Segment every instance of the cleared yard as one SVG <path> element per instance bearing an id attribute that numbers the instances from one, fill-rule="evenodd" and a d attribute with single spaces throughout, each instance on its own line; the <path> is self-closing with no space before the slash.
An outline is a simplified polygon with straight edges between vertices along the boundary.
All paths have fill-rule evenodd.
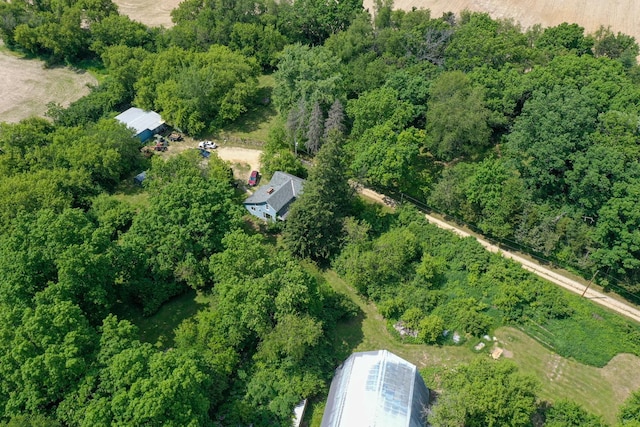
<path id="1" fill-rule="evenodd" d="M 563 398 L 575 401 L 594 413 L 602 415 L 609 424 L 614 424 L 618 407 L 637 387 L 640 382 L 640 357 L 628 354 L 618 354 L 603 368 L 587 366 L 553 353 L 523 332 L 513 328 L 504 327 L 494 331 L 500 346 L 505 349 L 504 355 L 511 358 L 523 372 L 531 373 L 539 379 L 541 384 L 539 396 L 551 401 Z"/>
<path id="2" fill-rule="evenodd" d="M 525 29 L 539 23 L 544 27 L 555 26 L 563 22 L 576 23 L 584 27 L 587 32 L 591 33 L 598 29 L 600 25 L 610 26 L 614 33 L 621 32 L 635 37 L 640 41 L 640 2 L 633 0 L 618 0 L 612 1 L 590 0 L 445 0 L 394 0 L 394 8 L 408 11 L 414 8 L 431 9 L 431 17 L 438 17 L 447 12 L 453 12 L 457 14 L 466 9 L 479 12 L 485 12 L 494 18 L 507 19 L 511 18 L 520 24 Z M 364 0 L 363 4 L 366 9 L 373 13 L 374 0 Z"/>
<path id="3" fill-rule="evenodd" d="M 2 102 L 0 106 L 0 122 L 16 122 L 31 116 L 43 116 L 47 109 L 46 104 L 50 102 L 57 102 L 65 106 L 90 92 L 87 84 L 96 84 L 96 79 L 86 72 L 76 72 L 68 68 L 44 68 L 44 62 L 38 60 L 21 58 L 0 50 L 0 94 L 2 94 Z"/>

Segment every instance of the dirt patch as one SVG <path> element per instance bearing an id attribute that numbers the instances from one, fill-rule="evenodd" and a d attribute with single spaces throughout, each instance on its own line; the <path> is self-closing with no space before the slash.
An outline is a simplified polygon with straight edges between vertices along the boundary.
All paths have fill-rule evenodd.
<path id="1" fill-rule="evenodd" d="M 497 19 L 513 19 L 518 22 L 526 29 L 536 24 L 540 24 L 544 27 L 555 26 L 564 22 L 577 23 L 585 28 L 588 33 L 593 33 L 601 25 L 610 26 L 614 33 L 621 32 L 635 37 L 640 41 L 640 2 L 633 0 L 604 1 L 600 0 L 538 0 L 534 1 L 526 0 L 394 0 L 394 8 L 408 11 L 414 8 L 431 9 L 431 17 L 440 17 L 443 13 L 450 12 L 457 14 L 466 9 L 479 12 L 485 12 Z M 363 0 L 364 7 L 373 13 L 374 0 Z"/>
<path id="2" fill-rule="evenodd" d="M 236 147 L 222 146 L 215 150 L 220 158 L 231 163 L 234 170 L 240 169 L 249 171 L 254 170 L 260 170 L 260 155 L 263 154 L 261 150 Z"/>
<path id="3" fill-rule="evenodd" d="M 156 1 L 146 0 L 116 0 L 115 2 L 121 14 L 126 15 L 133 20 L 140 22 L 148 26 L 154 27 L 163 26 L 167 28 L 173 26 L 170 14 L 173 9 L 177 8 L 182 0 L 160 0 Z"/>
<path id="4" fill-rule="evenodd" d="M 98 82 L 87 72 L 76 72 L 68 68 L 45 68 L 42 61 L 17 57 L 6 52 L 0 52 L 0 94 L 2 94 L 2 102 L 0 106 L 0 121 L 7 122 L 16 122 L 32 116 L 44 116 L 49 102 L 56 102 L 66 106 L 89 93 L 88 84 L 95 84 Z"/>
<path id="5" fill-rule="evenodd" d="M 234 172 L 234 178 L 245 181 L 252 170 L 260 170 L 260 158 L 262 151 L 257 149 L 253 149 L 240 147 L 222 145 L 215 149 L 209 151 L 216 154 L 223 160 L 229 162 Z M 186 136 L 183 141 L 170 143 L 167 152 L 158 154 L 165 156 L 172 156 L 190 149 L 196 149 L 198 146 L 198 141 Z"/>

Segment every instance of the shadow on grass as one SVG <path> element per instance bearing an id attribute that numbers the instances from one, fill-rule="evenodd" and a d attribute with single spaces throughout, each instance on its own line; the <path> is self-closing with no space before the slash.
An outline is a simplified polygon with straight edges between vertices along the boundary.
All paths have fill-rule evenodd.
<path id="1" fill-rule="evenodd" d="M 365 314 L 359 307 L 357 310 L 357 314 L 348 319 L 342 320 L 337 323 L 334 338 L 335 358 L 340 362 L 346 360 L 364 340 L 363 327 L 363 322 L 365 318 Z"/>
<path id="2" fill-rule="evenodd" d="M 115 307 L 113 311 L 120 319 L 126 319 L 138 327 L 139 331 L 139 340 L 150 343 L 160 348 L 171 348 L 174 344 L 174 330 L 179 326 L 181 322 L 195 315 L 198 311 L 207 305 L 196 301 L 196 290 L 191 290 L 183 294 L 175 297 L 164 303 L 154 315 L 147 317 L 143 316 L 142 309 L 134 304 L 127 304 L 123 303 Z"/>
<path id="3" fill-rule="evenodd" d="M 246 134 L 257 131 L 263 124 L 268 122 L 278 114 L 275 107 L 271 101 L 272 87 L 261 87 L 257 92 L 255 97 L 248 111 L 233 123 L 225 127 L 225 131 L 231 133 Z"/>

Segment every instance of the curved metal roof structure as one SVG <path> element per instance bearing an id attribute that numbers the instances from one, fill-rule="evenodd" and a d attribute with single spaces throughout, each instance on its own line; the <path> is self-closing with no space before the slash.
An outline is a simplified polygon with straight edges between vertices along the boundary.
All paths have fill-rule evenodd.
<path id="1" fill-rule="evenodd" d="M 332 382 L 322 421 L 321 427 L 424 427 L 425 410 L 429 399 L 429 392 L 422 378 L 414 365 L 386 350 L 354 353 L 336 370 L 336 374 Z"/>

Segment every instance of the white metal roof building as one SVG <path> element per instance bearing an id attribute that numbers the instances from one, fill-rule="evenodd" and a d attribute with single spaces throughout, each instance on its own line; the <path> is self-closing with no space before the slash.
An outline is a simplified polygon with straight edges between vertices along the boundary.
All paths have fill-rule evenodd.
<path id="1" fill-rule="evenodd" d="M 128 127 L 134 129 L 138 138 L 143 142 L 149 139 L 164 127 L 164 122 L 159 114 L 153 111 L 145 111 L 139 108 L 131 107 L 114 118 Z"/>
<path id="2" fill-rule="evenodd" d="M 353 353 L 337 370 L 331 385 L 329 395 L 320 427 L 425 427 L 425 409 L 428 404 L 429 392 L 415 365 L 410 363 L 386 350 Z"/>

